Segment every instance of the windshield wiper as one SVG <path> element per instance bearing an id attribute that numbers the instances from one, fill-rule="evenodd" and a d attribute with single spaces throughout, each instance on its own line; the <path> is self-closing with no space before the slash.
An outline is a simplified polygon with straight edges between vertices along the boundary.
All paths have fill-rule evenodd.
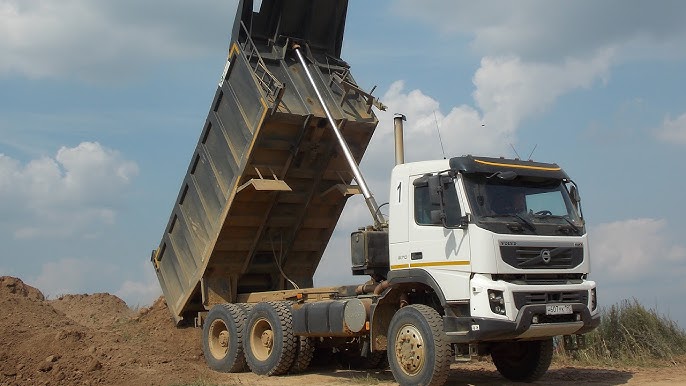
<path id="1" fill-rule="evenodd" d="M 536 232 L 536 228 L 531 221 L 530 221 L 526 219 L 520 215 L 515 213 L 516 214 L 511 214 L 518 219 L 523 223 L 527 225 L 534 233 Z"/>
<path id="2" fill-rule="evenodd" d="M 580 231 L 579 227 L 578 227 L 569 220 L 566 216 L 562 216 L 561 218 L 565 220 L 575 232 L 579 235 L 581 235 L 581 231 Z"/>
<path id="3" fill-rule="evenodd" d="M 497 214 L 486 216 L 482 216 L 485 217 L 496 218 L 513 217 L 519 220 L 518 222 L 528 227 L 532 232 L 536 233 L 536 228 L 533 223 L 520 215 L 516 213 L 511 213 L 507 214 Z"/>
<path id="4" fill-rule="evenodd" d="M 581 235 L 581 231 L 578 226 L 577 226 L 572 222 L 571 222 L 567 216 L 556 215 L 548 214 L 542 215 L 538 215 L 534 214 L 535 217 L 540 218 L 549 218 L 562 219 L 569 224 L 569 225 L 573 231 L 579 235 Z"/>

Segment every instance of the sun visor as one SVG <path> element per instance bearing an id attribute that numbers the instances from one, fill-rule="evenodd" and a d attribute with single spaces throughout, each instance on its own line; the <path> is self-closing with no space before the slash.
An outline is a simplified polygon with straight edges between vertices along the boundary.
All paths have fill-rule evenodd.
<path id="1" fill-rule="evenodd" d="M 536 177 L 556 179 L 569 179 L 568 175 L 556 164 L 500 158 L 478 157 L 469 155 L 467 156 L 457 157 L 451 158 L 449 162 L 451 169 L 459 171 L 466 174 L 475 173 L 479 173 L 490 174 L 507 171 L 511 171 L 515 172 L 520 176 Z"/>

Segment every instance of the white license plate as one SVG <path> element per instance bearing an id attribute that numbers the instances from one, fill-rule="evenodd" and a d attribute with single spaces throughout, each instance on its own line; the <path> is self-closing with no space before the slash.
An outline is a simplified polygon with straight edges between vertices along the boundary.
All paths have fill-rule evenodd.
<path id="1" fill-rule="evenodd" d="M 552 304 L 554 305 L 546 305 L 546 315 L 562 315 L 571 314 L 573 313 L 572 306 L 573 305 L 558 305 Z"/>

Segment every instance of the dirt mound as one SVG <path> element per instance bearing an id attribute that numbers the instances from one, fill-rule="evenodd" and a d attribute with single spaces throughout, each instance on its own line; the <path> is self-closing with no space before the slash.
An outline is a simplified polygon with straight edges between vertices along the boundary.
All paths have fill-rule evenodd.
<path id="1" fill-rule="evenodd" d="M 192 382 L 201 377 L 214 377 L 205 365 L 200 344 L 200 330 L 193 328 L 176 328 L 165 301 L 161 298 L 148 308 L 142 308 L 137 312 L 129 308 L 121 298 L 106 293 L 66 295 L 54 300 L 46 300 L 40 291 L 13 277 L 0 277 L 0 373 L 0 386 L 11 385 L 167 385 L 184 381 Z"/>
<path id="2" fill-rule="evenodd" d="M 326 368 L 320 371 L 316 368 L 304 374 L 284 377 L 260 377 L 251 373 L 223 374 L 209 370 L 203 358 L 201 347 L 201 330 L 197 328 L 177 328 L 163 298 L 159 298 L 154 304 L 137 312 L 129 309 L 122 300 L 110 294 L 66 295 L 54 300 L 46 301 L 40 291 L 23 283 L 19 278 L 0 277 L 0 386 L 33 385 L 155 385 L 166 386 L 184 384 L 295 385 L 308 384 L 347 385 L 367 379 L 380 385 L 394 385 L 389 370 L 370 374 L 363 371 Z M 635 375 L 630 383 L 653 384 L 657 380 L 664 380 L 663 384 L 684 383 L 686 378 L 678 375 L 666 379 L 662 372 L 630 371 L 610 371 L 579 368 L 554 368 L 541 380 L 545 384 L 568 385 L 591 382 L 601 384 L 622 384 Z M 474 365 L 455 365 L 451 380 L 457 383 L 502 384 L 503 380 L 491 364 L 478 363 Z M 673 362 L 675 374 L 685 374 L 683 363 Z"/>
<path id="3" fill-rule="evenodd" d="M 26 297 L 32 300 L 42 301 L 46 299 L 45 298 L 41 291 L 35 288 L 25 284 L 22 280 L 13 277 L 7 276 L 0 276 L 0 296 L 6 294 L 14 294 Z"/>
<path id="4" fill-rule="evenodd" d="M 3 290 L 0 294 L 0 373 L 0 384 L 3 384 L 3 378 L 9 384 L 73 384 L 80 383 L 85 379 L 84 374 L 88 373 L 90 364 L 94 359 L 88 350 L 96 341 L 92 333 L 86 328 L 77 324 L 65 315 L 51 306 L 39 291 L 24 284 L 19 279 L 3 278 Z M 9 287 L 13 291 L 5 291 Z"/>
<path id="5" fill-rule="evenodd" d="M 134 313 L 126 304 L 123 300 L 113 295 L 106 293 L 98 293 L 90 295 L 64 295 L 55 300 L 49 302 L 53 307 L 60 311 L 73 320 L 86 326 L 98 329 L 109 327 L 118 323 L 121 323 L 133 317 Z"/>

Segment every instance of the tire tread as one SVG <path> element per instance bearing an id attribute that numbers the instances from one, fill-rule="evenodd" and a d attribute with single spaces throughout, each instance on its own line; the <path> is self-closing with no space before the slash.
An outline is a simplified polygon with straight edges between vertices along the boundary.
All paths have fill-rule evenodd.
<path id="1" fill-rule="evenodd" d="M 233 358 L 224 358 L 218 361 L 212 357 L 209 351 L 205 327 L 203 329 L 203 350 L 207 363 L 213 370 L 223 372 L 241 372 L 247 369 L 243 343 L 243 337 L 247 313 L 247 308 L 242 304 L 225 303 L 215 306 L 210 312 L 213 318 L 217 312 L 221 312 L 228 320 L 224 322 L 235 324 L 236 334 L 233 334 L 230 341 L 232 345 L 236 345 L 236 350 Z M 208 319 L 204 323 L 208 323 L 215 319 Z M 209 361 L 217 361 L 213 364 Z M 227 354 L 231 353 L 231 348 Z"/>
<path id="2" fill-rule="evenodd" d="M 278 357 L 273 365 L 267 365 L 268 369 L 263 367 L 269 360 L 262 362 L 257 361 L 253 362 L 253 356 L 246 352 L 247 364 L 253 373 L 270 376 L 284 374 L 288 372 L 293 364 L 296 354 L 298 343 L 298 339 L 293 333 L 291 303 L 284 301 L 273 301 L 269 302 L 265 302 L 254 305 L 248 318 L 248 325 L 246 325 L 246 330 L 251 330 L 252 316 L 253 312 L 259 308 L 264 308 L 262 311 L 266 313 L 270 323 L 273 328 L 280 328 L 282 333 L 281 350 Z M 278 318 L 278 320 L 273 320 L 273 318 Z"/>
<path id="3" fill-rule="evenodd" d="M 452 360 L 451 352 L 451 348 L 443 329 L 443 320 L 439 313 L 433 308 L 429 306 L 421 304 L 414 304 L 404 307 L 413 309 L 420 314 L 428 326 L 431 335 L 425 338 L 433 340 L 434 350 L 434 357 L 425 359 L 428 363 L 425 364 L 432 367 L 431 372 L 422 376 L 425 378 L 419 379 L 414 379 L 406 377 L 401 370 L 394 371 L 395 355 L 394 348 L 389 341 L 388 354 L 391 369 L 397 381 L 401 384 L 420 384 L 426 386 L 440 386 L 446 383 L 448 377 Z M 404 308 L 397 312 L 390 324 L 393 325 L 398 312 L 404 312 L 408 313 L 408 317 L 416 318 L 416 315 L 411 315 L 412 311 L 402 311 Z M 395 331 L 389 331 L 390 336 Z M 395 340 L 395 336 L 391 339 Z"/>
<path id="4" fill-rule="evenodd" d="M 296 373 L 300 373 L 306 370 L 309 366 L 312 360 L 314 355 L 315 347 L 313 339 L 308 337 L 299 337 L 298 342 L 295 358 L 289 372 Z"/>
<path id="5" fill-rule="evenodd" d="M 496 352 L 492 353 L 492 357 L 494 364 L 501 375 L 510 380 L 516 381 L 531 382 L 538 380 L 546 373 L 551 363 L 554 349 L 552 339 L 546 339 L 546 340 L 523 342 L 522 343 L 529 345 L 533 352 L 528 352 L 526 356 L 529 362 L 525 363 L 514 363 L 510 361 L 506 357 L 502 357 Z"/>

